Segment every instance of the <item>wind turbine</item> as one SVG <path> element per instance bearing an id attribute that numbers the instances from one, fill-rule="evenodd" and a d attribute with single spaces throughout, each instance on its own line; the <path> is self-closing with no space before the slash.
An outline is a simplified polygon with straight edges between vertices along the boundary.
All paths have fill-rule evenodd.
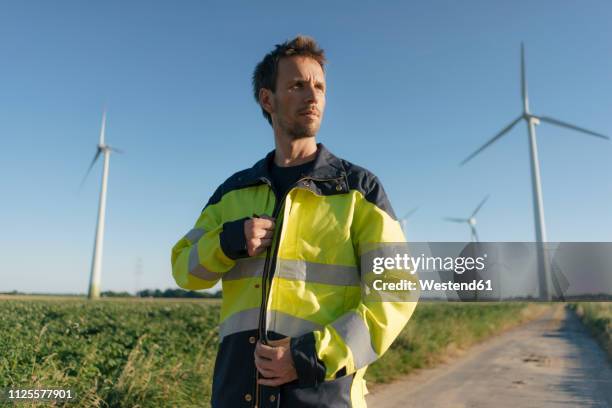
<path id="1" fill-rule="evenodd" d="M 104 156 L 103 169 L 99 202 L 99 206 L 94 247 L 91 271 L 88 295 L 88 299 L 95 299 L 99 298 L 100 292 L 100 279 L 102 263 L 102 258 L 104 234 L 107 187 L 110 155 L 111 151 L 122 153 L 121 151 L 106 144 L 105 143 L 106 111 L 104 109 L 102 120 L 99 143 L 94 157 L 81 184 L 82 185 L 101 154 Z"/>
<path id="2" fill-rule="evenodd" d="M 539 277 L 539 282 L 540 298 L 550 300 L 548 285 L 550 274 L 550 267 L 544 252 L 544 243 L 547 242 L 544 216 L 541 181 L 537 149 L 535 126 L 543 122 L 567 128 L 593 136 L 600 138 L 609 140 L 608 136 L 547 116 L 540 116 L 530 113 L 529 108 L 525 69 L 524 46 L 521 42 L 521 90 L 523 105 L 523 113 L 515 119 L 492 138 L 461 162 L 462 165 L 468 162 L 486 148 L 498 140 L 507 133 L 518 123 L 522 120 L 526 122 L 528 131 L 531 163 L 531 172 L 536 239 Z"/>
<path id="3" fill-rule="evenodd" d="M 475 209 L 472 213 L 469 218 L 461 218 L 445 217 L 444 219 L 451 222 L 463 223 L 467 223 L 469 225 L 471 233 L 471 242 L 479 242 L 478 235 L 475 227 L 477 222 L 475 217 L 478 212 L 489 198 L 488 194 L 480 203 Z"/>
<path id="4" fill-rule="evenodd" d="M 415 207 L 409 211 L 399 220 L 403 231 L 405 236 L 406 232 L 407 222 L 408 218 L 414 214 L 418 209 L 420 207 Z"/>

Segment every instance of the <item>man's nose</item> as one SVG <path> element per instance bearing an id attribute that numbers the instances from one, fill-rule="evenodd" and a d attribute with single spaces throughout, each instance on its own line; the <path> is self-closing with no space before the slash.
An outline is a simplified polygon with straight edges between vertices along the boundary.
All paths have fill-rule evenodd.
<path id="1" fill-rule="evenodd" d="M 318 102 L 320 96 L 314 84 L 310 83 L 305 86 L 305 102 L 309 103 L 313 103 Z"/>

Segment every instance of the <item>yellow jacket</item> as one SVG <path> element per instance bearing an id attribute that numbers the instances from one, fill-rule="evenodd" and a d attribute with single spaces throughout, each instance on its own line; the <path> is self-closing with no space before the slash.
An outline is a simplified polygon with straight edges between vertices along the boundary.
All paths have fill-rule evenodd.
<path id="1" fill-rule="evenodd" d="M 212 407 L 365 407 L 365 383 L 363 376 L 368 366 L 385 352 L 410 318 L 417 302 L 368 301 L 362 294 L 361 249 L 370 244 L 405 241 L 403 233 L 378 179 L 368 171 L 333 155 L 320 143 L 312 170 L 290 188 L 285 197 L 276 197 L 269 176 L 268 166 L 273 158 L 273 151 L 249 169 L 234 174 L 215 191 L 193 227 L 172 249 L 172 275 L 180 287 L 192 290 L 211 288 L 221 279 L 223 294 L 219 329 L 221 340 L 215 366 Z M 291 350 L 299 380 L 279 387 L 257 387 L 253 351 L 257 340 L 268 341 L 286 337 L 290 337 Z M 275 238 L 267 253 L 251 258 L 246 252 L 243 222 L 254 214 L 266 214 L 276 217 Z"/>

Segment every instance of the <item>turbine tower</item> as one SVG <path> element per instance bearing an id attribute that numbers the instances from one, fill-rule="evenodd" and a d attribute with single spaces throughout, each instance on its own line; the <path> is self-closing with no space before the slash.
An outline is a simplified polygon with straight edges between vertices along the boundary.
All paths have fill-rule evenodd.
<path id="1" fill-rule="evenodd" d="M 527 125 L 530 153 L 535 231 L 536 235 L 540 299 L 551 300 L 549 290 L 550 266 L 545 255 L 544 245 L 547 241 L 544 216 L 541 181 L 537 149 L 535 126 L 543 122 L 567 128 L 600 138 L 609 140 L 608 136 L 570 124 L 548 116 L 540 116 L 532 114 L 529 110 L 526 76 L 525 70 L 524 46 L 521 42 L 521 90 L 523 106 L 523 113 L 515 119 L 492 138 L 461 162 L 461 165 L 465 164 L 489 146 L 498 140 L 512 129 L 520 120 L 525 120 Z"/>
<path id="2" fill-rule="evenodd" d="M 106 144 L 105 143 L 106 111 L 104 109 L 102 119 L 99 143 L 94 157 L 83 180 L 83 183 L 93 167 L 102 153 L 104 156 L 99 205 L 95 239 L 92 263 L 89 287 L 88 296 L 89 299 L 97 299 L 100 295 L 100 282 L 102 263 L 106 202 L 108 176 L 110 155 L 111 151 L 122 153 L 121 151 Z"/>
<path id="3" fill-rule="evenodd" d="M 470 228 L 471 234 L 471 242 L 479 242 L 478 236 L 476 228 L 476 220 L 475 216 L 489 198 L 488 194 L 480 203 L 475 209 L 472 213 L 469 218 L 461 218 L 445 217 L 444 219 L 451 222 L 463 223 L 467 223 Z"/>

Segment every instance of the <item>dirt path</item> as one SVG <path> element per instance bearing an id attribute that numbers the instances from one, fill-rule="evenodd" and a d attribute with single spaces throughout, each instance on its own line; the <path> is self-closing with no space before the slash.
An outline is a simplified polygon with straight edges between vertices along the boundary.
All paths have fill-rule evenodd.
<path id="1" fill-rule="evenodd" d="M 421 371 L 394 383 L 377 387 L 366 397 L 370 408 L 418 407 L 434 408 L 438 407 L 451 408 L 509 407 L 513 408 L 532 407 L 542 408 L 555 407 L 612 407 L 612 369 L 603 352 L 572 313 L 560 306 L 538 319 L 472 348 L 467 354 L 448 364 Z"/>

